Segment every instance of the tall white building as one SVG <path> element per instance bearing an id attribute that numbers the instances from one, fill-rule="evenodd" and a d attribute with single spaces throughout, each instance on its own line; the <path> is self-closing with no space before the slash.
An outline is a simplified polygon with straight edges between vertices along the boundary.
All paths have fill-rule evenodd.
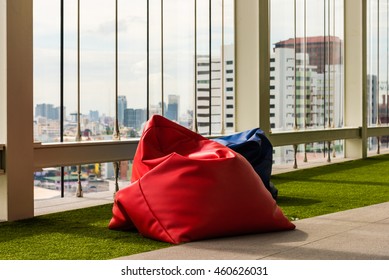
<path id="1" fill-rule="evenodd" d="M 235 69 L 234 62 L 234 45 L 226 45 L 223 49 L 224 57 L 223 62 L 221 57 L 212 57 L 210 61 L 209 55 L 197 55 L 197 76 L 196 80 L 197 86 L 196 94 L 197 108 L 197 126 L 199 134 L 216 134 L 232 132 L 235 130 L 235 77 L 234 73 Z"/>
<path id="2" fill-rule="evenodd" d="M 275 48 L 271 56 L 270 65 L 270 120 L 272 131 L 281 131 L 297 129 L 310 129 L 328 127 L 342 127 L 343 123 L 343 66 L 339 64 L 326 65 L 322 73 L 318 73 L 318 69 L 317 65 L 311 65 L 308 53 L 296 53 L 296 64 L 294 49 L 288 48 Z M 294 150 L 290 147 L 282 147 L 276 150 L 275 159 L 281 162 L 286 162 L 294 160 Z M 323 144 L 319 145 L 315 144 L 315 149 L 324 149 Z"/>

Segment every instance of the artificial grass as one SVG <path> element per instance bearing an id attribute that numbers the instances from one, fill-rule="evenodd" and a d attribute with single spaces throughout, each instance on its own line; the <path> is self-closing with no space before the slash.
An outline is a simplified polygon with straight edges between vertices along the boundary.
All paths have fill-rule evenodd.
<path id="1" fill-rule="evenodd" d="M 345 162 L 291 172 L 272 176 L 272 181 L 279 190 L 278 204 L 289 219 L 293 220 L 306 218 L 346 210 L 389 201 L 389 155 L 382 155 L 359 160 Z"/>
<path id="2" fill-rule="evenodd" d="M 20 221 L 0 223 L 0 259 L 5 260 L 100 260 L 117 258 L 118 257 L 148 251 L 170 246 L 169 244 L 148 239 L 141 236 L 136 232 L 126 232 L 109 230 L 107 226 L 112 216 L 112 204 L 105 205 L 40 216 Z"/>
<path id="3" fill-rule="evenodd" d="M 109 230 L 107 226 L 112 216 L 112 204 L 105 205 L 41 216 L 21 221 L 0 223 L 0 260 L 48 260 L 52 259 L 67 260 L 103 260 L 157 249 L 170 246 L 169 244 L 148 239 L 141 236 L 135 232 L 125 232 Z M 305 218 L 384 202 L 389 201 L 389 155 L 383 155 L 360 160 L 335 164 L 314 168 L 301 170 L 272 176 L 272 181 L 279 190 L 279 197 L 277 202 L 286 216 L 292 220 Z"/>

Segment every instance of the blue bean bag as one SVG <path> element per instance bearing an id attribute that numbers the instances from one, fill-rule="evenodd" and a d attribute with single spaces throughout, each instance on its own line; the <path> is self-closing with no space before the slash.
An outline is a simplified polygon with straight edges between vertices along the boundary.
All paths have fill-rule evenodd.
<path id="1" fill-rule="evenodd" d="M 260 128 L 256 128 L 250 130 L 214 139 L 215 141 L 228 147 L 245 157 L 249 162 L 262 180 L 266 188 L 271 194 L 274 199 L 276 199 L 278 195 L 278 191 L 274 185 L 270 182 L 270 178 L 272 170 L 273 156 L 272 158 L 273 150 L 273 146 Z"/>

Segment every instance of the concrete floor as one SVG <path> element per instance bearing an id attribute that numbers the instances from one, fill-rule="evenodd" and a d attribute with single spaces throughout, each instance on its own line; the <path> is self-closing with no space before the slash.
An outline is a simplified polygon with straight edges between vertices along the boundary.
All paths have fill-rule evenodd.
<path id="1" fill-rule="evenodd" d="M 389 260 L 389 202 L 380 204 L 301 220 L 295 221 L 296 229 L 291 231 L 241 236 L 193 242 L 158 250 L 119 258 L 123 260 L 169 260 L 173 259 L 180 260 L 255 260 L 259 259 L 266 260 Z"/>

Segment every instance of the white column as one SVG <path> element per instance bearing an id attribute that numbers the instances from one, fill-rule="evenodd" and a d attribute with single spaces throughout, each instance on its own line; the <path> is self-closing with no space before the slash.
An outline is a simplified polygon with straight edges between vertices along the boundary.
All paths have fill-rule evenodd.
<path id="1" fill-rule="evenodd" d="M 366 0 L 344 0 L 345 6 L 345 44 L 344 48 L 345 62 L 345 127 L 361 127 L 361 139 L 356 139 L 346 140 L 345 147 L 345 156 L 352 158 L 363 158 L 367 157 L 367 97 L 366 80 L 367 74 L 366 39 Z"/>
<path id="2" fill-rule="evenodd" d="M 236 79 L 236 127 L 238 131 L 260 127 L 265 133 L 269 133 L 270 129 L 270 121 L 269 114 L 270 102 L 269 79 L 269 65 L 270 61 L 269 44 L 270 21 L 269 16 L 269 1 L 265 0 L 235 0 L 235 51 L 236 71 L 235 75 Z"/>
<path id="3" fill-rule="evenodd" d="M 0 220 L 16 220 L 33 217 L 34 213 L 33 178 L 33 50 L 33 0 L 0 0 L 0 136 L 0 142 L 6 145 L 5 150 L 5 175 L 0 175 Z"/>
<path id="4" fill-rule="evenodd" d="M 241 131 L 259 126 L 259 4 L 257 0 L 235 0 L 235 53 L 236 71 L 235 75 L 236 99 L 236 130 Z"/>

